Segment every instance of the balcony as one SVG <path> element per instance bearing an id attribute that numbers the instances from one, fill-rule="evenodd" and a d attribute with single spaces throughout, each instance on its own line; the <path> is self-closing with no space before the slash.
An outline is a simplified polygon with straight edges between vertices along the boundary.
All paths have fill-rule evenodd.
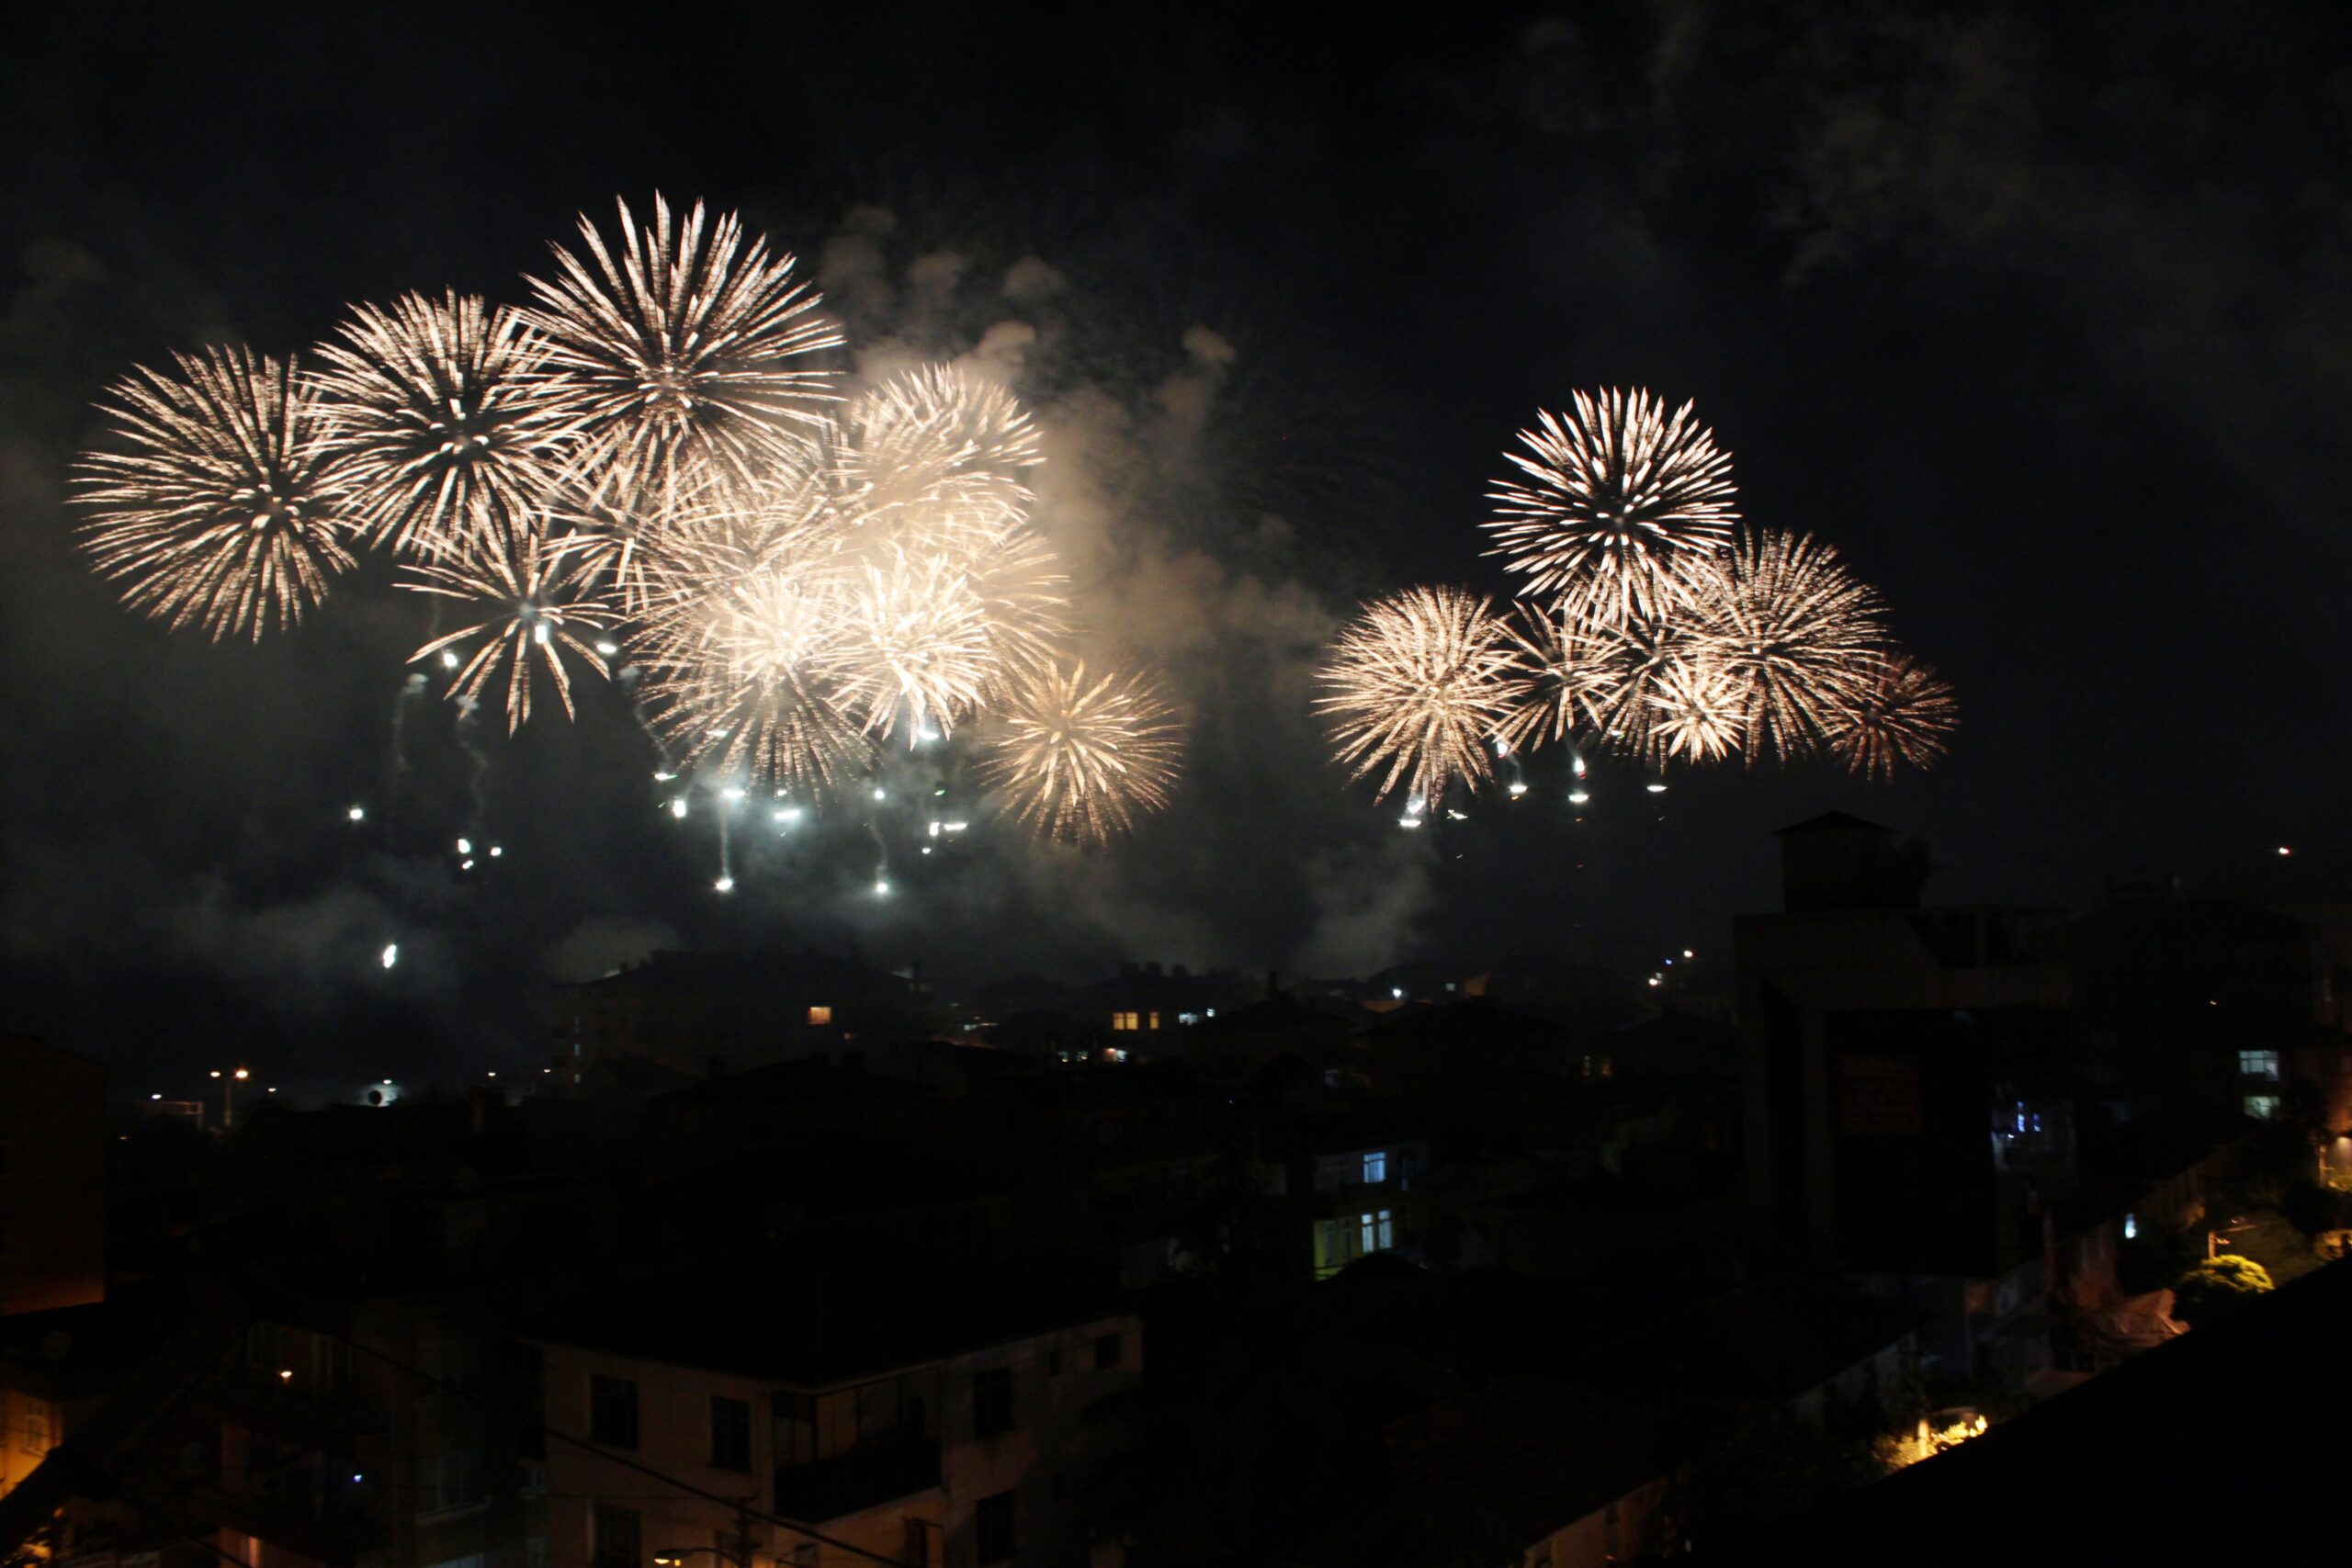
<path id="1" fill-rule="evenodd" d="M 775 1477 L 775 1508 L 786 1517 L 817 1523 L 852 1514 L 939 1485 L 941 1451 L 936 1442 L 897 1442 L 779 1469 Z"/>

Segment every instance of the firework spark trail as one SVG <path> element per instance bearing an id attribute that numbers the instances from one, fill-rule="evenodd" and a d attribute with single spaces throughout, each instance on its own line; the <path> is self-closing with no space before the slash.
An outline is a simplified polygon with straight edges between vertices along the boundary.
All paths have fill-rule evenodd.
<path id="1" fill-rule="evenodd" d="M 575 417 L 544 393 L 549 350 L 518 311 L 451 291 L 439 301 L 411 292 L 386 307 L 359 304 L 335 341 L 315 350 L 323 367 L 310 378 L 320 403 L 322 449 L 350 490 L 352 508 L 371 542 L 425 558 L 446 554 L 492 525 L 518 526 L 556 487 L 582 432 Z"/>
<path id="2" fill-rule="evenodd" d="M 1726 546 L 1736 516 L 1729 455 L 1720 451 L 1688 403 L 1674 411 L 1645 390 L 1577 393 L 1570 413 L 1540 412 L 1536 428 L 1519 434 L 1528 452 L 1505 454 L 1522 477 L 1497 481 L 1489 496 L 1500 511 L 1486 526 L 1510 570 L 1526 575 L 1521 594 L 1546 599 L 1569 616 L 1608 625 L 1636 616 L 1658 616 L 1690 598 L 1685 570 Z"/>
<path id="3" fill-rule="evenodd" d="M 350 531 L 342 483 L 321 456 L 316 401 L 297 377 L 292 362 L 216 346 L 198 355 L 175 354 L 179 379 L 142 367 L 110 389 L 102 408 L 125 451 L 86 450 L 76 460 L 73 499 L 90 514 L 79 529 L 101 575 L 125 581 L 124 603 L 176 628 L 198 624 L 215 639 L 292 626 L 326 593 L 329 579 L 356 564 L 344 539 Z"/>
<path id="4" fill-rule="evenodd" d="M 1784 760 L 1795 760 L 1818 750 L 1833 716 L 1849 704 L 1889 647 L 1879 594 L 1848 572 L 1834 548 L 1809 536 L 1760 529 L 1746 535 L 1733 554 L 1713 559 L 1694 577 L 1693 620 L 1715 663 L 1738 690 L 1739 745 L 1752 766 L 1769 748 Z"/>
<path id="5" fill-rule="evenodd" d="M 1549 612 L 1522 604 L 1504 625 L 1511 665 L 1521 693 L 1498 728 L 1499 736 L 1514 753 L 1554 740 L 1573 746 L 1578 726 L 1596 726 L 1618 705 L 1626 673 L 1609 637 Z"/>
<path id="6" fill-rule="evenodd" d="M 807 357 L 844 341 L 813 291 L 793 280 L 794 257 L 771 252 L 763 238 L 749 239 L 734 213 L 709 220 L 699 202 L 679 225 L 663 197 L 655 197 L 651 222 L 642 226 L 620 201 L 617 250 L 584 215 L 578 224 L 589 261 L 559 245 L 553 280 L 529 279 L 539 304 L 530 318 L 550 344 L 551 400 L 586 431 L 595 460 L 629 477 L 641 493 L 667 498 L 682 459 L 705 457 L 733 479 L 755 485 L 772 464 L 790 461 L 815 435 L 832 396 L 831 372 L 808 366 Z"/>
<path id="7" fill-rule="evenodd" d="M 1135 674 L 1105 673 L 1091 677 L 1083 662 L 1026 672 L 1014 680 L 993 715 L 1000 723 L 980 756 L 979 774 L 986 784 L 1005 793 L 1016 818 L 1040 837 L 1101 844 L 1132 830 L 1137 814 L 1163 808 L 1177 774 L 1183 739 L 1173 711 L 1148 682 Z"/>
<path id="8" fill-rule="evenodd" d="M 1415 588 L 1370 604 L 1341 633 L 1317 677 L 1328 691 L 1314 705 L 1328 719 L 1337 758 L 1358 778 L 1385 767 L 1375 795 L 1383 798 L 1402 782 L 1433 811 L 1441 802 L 1447 784 L 1457 777 L 1473 785 L 1489 776 L 1487 741 L 1526 697 L 1527 681 L 1514 670 L 1509 634 L 1487 601 L 1453 588 Z"/>
<path id="9" fill-rule="evenodd" d="M 1829 750 L 1855 772 L 1891 783 L 1902 767 L 1927 769 L 1947 753 L 1951 733 L 1958 727 L 1958 706 L 1951 687 L 1925 665 L 1900 651 L 1888 651 L 1876 660 L 1830 716 L 1826 736 Z"/>
<path id="10" fill-rule="evenodd" d="M 981 705 L 1002 669 L 985 608 L 963 570 L 953 562 L 894 552 L 885 562 L 865 562 L 850 579 L 841 601 L 840 637 L 819 654 L 819 668 L 833 687 L 843 708 L 861 716 L 865 728 L 886 739 L 903 725 L 910 747 L 933 726 L 944 736 Z"/>
<path id="11" fill-rule="evenodd" d="M 457 699 L 458 714 L 454 733 L 458 745 L 469 760 L 469 811 L 467 819 L 467 839 L 481 837 L 486 818 L 486 780 L 490 766 L 490 758 L 480 743 L 477 729 L 480 703 L 474 696 L 458 695 Z"/>
<path id="12" fill-rule="evenodd" d="M 412 563 L 399 586 L 494 609 L 491 617 L 429 641 L 412 655 L 412 663 L 479 637 L 480 642 L 455 677 L 450 694 L 460 699 L 478 699 L 503 665 L 506 678 L 504 704 L 510 735 L 529 716 L 536 669 L 544 668 L 568 716 L 573 713 L 570 674 L 563 655 L 567 650 L 602 678 L 610 675 L 606 660 L 596 645 L 617 618 L 616 608 L 595 594 L 584 565 L 564 540 L 550 541 L 538 527 L 500 525 L 469 540 L 449 556 Z"/>

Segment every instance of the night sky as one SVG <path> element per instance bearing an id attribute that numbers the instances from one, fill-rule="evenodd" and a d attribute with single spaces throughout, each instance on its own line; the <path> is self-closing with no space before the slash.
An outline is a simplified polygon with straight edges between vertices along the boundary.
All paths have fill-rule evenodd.
<path id="1" fill-rule="evenodd" d="M 1557 956 L 1584 940 L 1726 955 L 1730 916 L 1777 898 L 1773 829 L 1834 807 L 1929 840 L 1937 898 L 2086 903 L 2110 877 L 2179 878 L 2195 889 L 2342 896 L 2350 560 L 2342 499 L 2352 389 L 2352 12 L 2335 6 L 1771 6 L 1721 1 L 1515 11 L 1146 17 L 1128 8 L 635 7 L 625 30 L 559 6 L 13 6 L 0 36 L 0 636 L 8 683 L 0 736 L 0 1022 L 117 1062 L 123 1093 L 184 1089 L 232 1055 L 293 1084 L 468 1072 L 534 1059 L 548 978 L 581 978 L 658 946 L 814 942 L 964 987 L 1024 968 L 1086 979 L 1126 958 L 1339 976 L 1407 958 Z M 740 210 L 809 268 L 850 333 L 845 369 L 967 355 L 1011 367 L 1048 435 L 1038 521 L 1073 565 L 1100 637 L 1166 670 L 1193 724 L 1189 773 L 1172 808 L 1107 855 L 1039 851 L 985 816 L 954 853 L 917 860 L 922 809 L 846 807 L 799 839 L 736 843 L 737 891 L 717 897 L 710 821 L 663 817 L 652 751 L 618 692 L 592 691 L 579 722 L 481 728 L 480 780 L 446 703 L 400 699 L 430 613 L 375 560 L 296 633 L 222 647 L 126 615 L 77 556 L 62 483 L 107 382 L 208 340 L 286 354 L 331 333 L 348 303 L 452 286 L 516 303 L 575 218 L 658 192 Z M 1508 591 L 1476 527 L 1512 434 L 1576 390 L 1619 384 L 1690 399 L 1733 455 L 1746 518 L 1824 536 L 1891 600 L 1896 631 L 1958 687 L 1964 722 L 1946 765 L 1888 788 L 1822 768 L 1684 771 L 1654 800 L 1636 769 L 1600 762 L 1588 821 L 1573 822 L 1561 753 L 1532 759 L 1528 796 L 1416 835 L 1329 764 L 1306 706 L 1323 643 L 1358 600 L 1421 581 Z M 449 846 L 477 829 L 506 853 L 461 874 Z M 968 790 L 927 762 L 893 784 Z M 2314 881 L 2281 890 L 2278 845 Z"/>

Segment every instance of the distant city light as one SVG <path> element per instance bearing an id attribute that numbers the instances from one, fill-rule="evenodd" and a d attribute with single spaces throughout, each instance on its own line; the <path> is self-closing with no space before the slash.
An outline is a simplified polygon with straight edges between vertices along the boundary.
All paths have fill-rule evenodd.
<path id="1" fill-rule="evenodd" d="M 1392 998 L 1402 999 L 1406 994 L 1403 988 L 1391 987 Z"/>
<path id="2" fill-rule="evenodd" d="M 161 1100 L 164 1097 L 159 1093 L 151 1093 L 151 1100 Z"/>
<path id="3" fill-rule="evenodd" d="M 2291 850 L 2290 846 L 2279 845 L 2277 852 L 2279 856 L 2288 856 L 2291 854 Z"/>
<path id="4" fill-rule="evenodd" d="M 359 805 L 354 805 L 348 808 L 346 815 L 349 820 L 356 823 L 365 820 L 366 812 L 364 807 Z"/>
<path id="5" fill-rule="evenodd" d="M 1695 953 L 1691 949 L 1684 948 L 1681 953 L 1682 958 L 1687 961 L 1695 958 Z"/>
<path id="6" fill-rule="evenodd" d="M 381 951 L 380 957 L 381 966 L 388 970 L 395 966 L 399 957 L 399 945 L 395 942 L 386 944 Z"/>
<path id="7" fill-rule="evenodd" d="M 497 858 L 503 856 L 503 846 L 493 845 L 488 851 L 491 857 Z"/>

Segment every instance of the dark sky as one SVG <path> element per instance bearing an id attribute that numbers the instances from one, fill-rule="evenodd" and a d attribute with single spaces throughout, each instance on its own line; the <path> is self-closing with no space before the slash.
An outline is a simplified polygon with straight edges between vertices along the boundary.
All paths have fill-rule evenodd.
<path id="1" fill-rule="evenodd" d="M 0 629 L 9 705 L 0 730 L 0 1021 L 123 1063 L 125 1089 L 174 1089 L 231 1054 L 317 1084 L 528 1060 L 547 982 L 661 945 L 818 942 L 964 985 L 1023 967 L 1086 976 L 1124 957 L 1340 973 L 1409 957 L 1560 953 L 1577 938 L 1724 953 L 1731 914 L 1774 898 L 1773 827 L 1839 807 L 1929 839 L 1941 897 L 2085 902 L 2115 874 L 2252 889 L 2280 867 L 2343 867 L 2349 545 L 2340 480 L 2352 408 L 2352 13 L 2335 6 L 1784 6 L 1699 1 L 1390 18 L 1126 7 L 636 6 L 623 28 L 560 6 L 15 6 L 0 28 Z M 968 355 L 1011 364 L 1049 435 L 1039 518 L 1078 569 L 1100 636 L 1166 669 L 1193 718 L 1192 769 L 1173 809 L 1109 856 L 1037 852 L 989 820 L 952 763 L 898 769 L 884 809 L 844 808 L 801 838 L 735 843 L 738 892 L 718 897 L 709 818 L 669 821 L 626 700 L 594 692 L 578 724 L 465 737 L 438 700 L 399 701 L 426 613 L 374 567 L 295 635 L 222 648 L 127 616 L 78 561 L 60 485 L 100 389 L 132 363 L 213 339 L 290 353 L 331 333 L 348 302 L 452 286 L 514 301 L 576 215 L 656 192 L 741 209 L 814 272 L 851 331 L 850 368 Z M 1532 762 L 1528 798 L 1416 837 L 1321 760 L 1306 672 L 1353 602 L 1419 580 L 1503 588 L 1474 526 L 1511 434 L 1576 389 L 1620 383 L 1692 399 L 1735 458 L 1747 517 L 1825 536 L 1888 595 L 1902 636 L 1959 687 L 1965 723 L 1947 766 L 1886 788 L 1820 769 L 1686 773 L 1657 801 L 1605 762 L 1578 827 L 1556 754 Z M 941 786 L 978 825 L 954 854 L 920 859 L 922 790 Z M 458 833 L 502 843 L 494 867 L 456 871 Z"/>

